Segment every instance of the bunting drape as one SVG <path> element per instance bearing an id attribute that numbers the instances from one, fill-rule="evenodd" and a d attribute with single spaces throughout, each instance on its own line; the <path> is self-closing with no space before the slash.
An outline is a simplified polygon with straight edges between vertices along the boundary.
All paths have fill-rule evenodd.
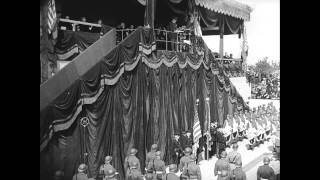
<path id="1" fill-rule="evenodd" d="M 106 155 L 113 155 L 112 163 L 120 175 L 120 179 L 124 179 L 123 161 L 131 147 L 138 148 L 137 156 L 140 160 L 143 170 L 146 152 L 153 143 L 158 143 L 160 150 L 164 152 L 163 159 L 167 164 L 173 162 L 171 149 L 172 145 L 172 135 L 192 129 L 194 113 L 193 107 L 196 99 L 199 98 L 199 116 L 201 129 L 203 130 L 205 119 L 205 98 L 210 96 L 210 116 L 212 122 L 218 121 L 221 125 L 227 114 L 231 111 L 229 107 L 233 108 L 241 104 L 236 99 L 240 97 L 228 79 L 214 62 L 213 56 L 200 50 L 193 55 L 175 52 L 155 51 L 155 41 L 153 31 L 139 28 L 114 49 L 86 74 L 74 83 L 71 87 L 40 113 L 40 158 L 41 166 L 40 173 L 41 179 L 45 179 L 56 170 L 60 169 L 64 170 L 66 176 L 69 180 L 75 172 L 79 163 L 85 160 L 89 168 L 88 173 L 90 177 L 96 177 L 100 165 Z M 81 126 L 79 121 L 83 117 L 88 117 L 89 125 L 85 128 Z M 85 159 L 84 152 L 88 153 L 87 159 Z"/>

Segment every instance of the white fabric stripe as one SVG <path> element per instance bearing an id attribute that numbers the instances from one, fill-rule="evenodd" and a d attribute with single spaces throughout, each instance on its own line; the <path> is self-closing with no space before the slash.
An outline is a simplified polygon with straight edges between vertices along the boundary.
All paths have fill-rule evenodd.
<path id="1" fill-rule="evenodd" d="M 79 53 L 79 49 L 77 45 L 75 46 L 70 50 L 67 52 L 63 54 L 58 54 L 57 52 L 57 55 L 60 60 L 64 60 L 67 59 L 76 53 Z"/>

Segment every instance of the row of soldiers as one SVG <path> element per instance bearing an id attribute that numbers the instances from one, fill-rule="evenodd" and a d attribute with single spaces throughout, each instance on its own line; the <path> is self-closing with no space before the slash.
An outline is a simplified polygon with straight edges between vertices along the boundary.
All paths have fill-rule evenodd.
<path id="1" fill-rule="evenodd" d="M 192 154 L 192 149 L 189 147 L 186 148 L 184 152 L 185 155 L 181 158 L 178 166 L 175 164 L 169 164 L 169 173 L 165 172 L 167 167 L 164 162 L 161 158 L 161 151 L 158 151 L 158 147 L 156 143 L 151 146 L 151 151 L 147 153 L 146 158 L 146 174 L 142 175 L 141 169 L 140 160 L 136 157 L 137 149 L 134 148 L 130 149 L 130 153 L 125 159 L 124 163 L 125 175 L 125 180 L 178 180 L 182 179 L 189 180 L 201 180 L 201 175 L 200 168 L 196 162 L 196 156 Z M 104 180 L 117 180 L 117 173 L 115 168 L 111 165 L 112 157 L 106 155 L 104 164 L 100 166 L 99 175 Z M 74 175 L 73 180 L 89 180 L 85 172 L 87 168 L 85 164 L 81 164 L 78 169 L 78 173 Z"/>
<path id="2" fill-rule="evenodd" d="M 247 109 L 244 114 L 243 111 L 237 112 L 237 111 L 232 115 L 228 114 L 226 119 L 222 128 L 219 129 L 224 135 L 228 146 L 244 138 L 249 138 L 249 148 L 252 148 L 258 144 L 262 143 L 266 140 L 270 139 L 272 134 L 277 134 L 280 130 L 279 112 L 275 108 L 271 103 L 266 108 L 265 104 L 258 107 L 257 111 L 255 107 L 254 109 L 249 111 Z M 279 139 L 279 136 L 274 136 Z"/>
<path id="3" fill-rule="evenodd" d="M 228 155 L 226 151 L 222 151 L 220 155 L 220 157 L 215 164 L 214 171 L 214 175 L 217 176 L 217 180 L 245 180 L 247 179 L 246 174 L 243 170 L 241 156 L 239 152 L 237 152 L 238 146 L 237 144 L 233 144 L 232 147 L 233 151 L 231 151 Z M 280 179 L 280 162 L 277 157 L 277 155 L 274 155 L 272 163 L 272 166 L 270 163 L 271 159 L 267 156 L 263 158 L 263 165 L 258 167 L 257 174 L 257 179 L 260 180 L 276 180 Z"/>

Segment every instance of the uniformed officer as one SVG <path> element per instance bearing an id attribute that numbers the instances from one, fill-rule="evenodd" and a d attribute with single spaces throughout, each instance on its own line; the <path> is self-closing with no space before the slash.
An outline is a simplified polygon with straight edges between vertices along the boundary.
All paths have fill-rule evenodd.
<path id="1" fill-rule="evenodd" d="M 100 176 L 101 174 L 103 178 L 103 180 L 105 180 L 106 172 L 111 169 L 115 171 L 115 168 L 110 164 L 112 160 L 112 157 L 110 156 L 106 156 L 105 159 L 105 164 L 101 165 L 99 172 Z"/>
<path id="2" fill-rule="evenodd" d="M 192 154 L 190 157 L 190 160 L 186 165 L 183 170 L 182 175 L 183 177 L 187 177 L 188 180 L 201 180 L 201 173 L 199 165 L 196 164 L 196 156 Z"/>
<path id="3" fill-rule="evenodd" d="M 236 143 L 235 142 L 232 146 L 233 151 L 232 151 L 228 154 L 227 159 L 230 164 L 230 169 L 232 170 L 236 168 L 236 162 L 242 164 L 242 160 L 241 155 L 238 151 L 237 153 L 238 148 L 238 144 Z"/>
<path id="4" fill-rule="evenodd" d="M 173 144 L 172 148 L 174 153 L 173 154 L 173 163 L 174 163 L 178 166 L 180 160 L 183 155 L 183 150 L 181 145 L 179 141 L 180 136 L 178 135 L 174 135 Z"/>
<path id="5" fill-rule="evenodd" d="M 158 147 L 157 144 L 153 144 L 151 147 L 151 151 L 146 154 L 146 160 L 145 165 L 147 166 L 151 160 L 152 161 L 154 158 L 155 160 L 155 155 Z"/>
<path id="6" fill-rule="evenodd" d="M 109 168 L 111 169 L 107 169 L 105 172 L 105 179 L 108 180 L 117 180 L 116 177 L 116 173 L 115 169 Z"/>
<path id="7" fill-rule="evenodd" d="M 180 179 L 179 176 L 176 175 L 177 169 L 177 168 L 176 164 L 172 164 L 170 165 L 169 166 L 169 173 L 166 174 L 163 178 L 163 180 L 178 180 Z"/>
<path id="8" fill-rule="evenodd" d="M 139 159 L 134 155 L 138 152 L 137 149 L 133 148 L 130 151 L 129 155 L 125 158 L 124 164 L 124 168 L 126 173 L 126 180 L 128 176 L 130 172 L 130 171 L 132 168 L 133 164 L 137 164 L 135 169 L 139 171 L 141 173 L 140 163 Z"/>
<path id="9" fill-rule="evenodd" d="M 222 170 L 224 170 L 228 172 L 230 172 L 230 165 L 226 158 L 227 157 L 227 153 L 226 151 L 222 151 L 220 156 L 221 158 L 216 161 L 214 169 L 214 175 L 219 177 L 216 179 L 219 180 L 221 179 L 221 174 Z"/>
<path id="10" fill-rule="evenodd" d="M 152 169 L 155 176 L 154 180 L 161 180 L 163 175 L 167 172 L 166 171 L 165 169 L 166 169 L 164 161 L 161 160 L 161 152 L 159 151 L 158 150 L 155 154 L 155 159 L 154 159 L 148 163 L 147 169 Z"/>
<path id="11" fill-rule="evenodd" d="M 184 153 L 185 154 L 180 160 L 179 167 L 179 169 L 181 172 L 186 164 L 187 163 L 190 161 L 190 157 L 192 150 L 190 147 L 186 147 Z"/>
<path id="12" fill-rule="evenodd" d="M 89 180 L 89 178 L 88 178 L 86 173 L 85 172 L 87 168 L 88 167 L 84 164 L 80 164 L 78 168 L 78 173 L 74 175 L 72 180 Z"/>
<path id="13" fill-rule="evenodd" d="M 140 166 L 138 162 L 137 161 L 133 161 L 131 164 L 130 168 L 128 169 L 127 178 L 129 180 L 143 180 L 143 177 L 140 169 L 139 168 Z"/>
<path id="14" fill-rule="evenodd" d="M 269 166 L 270 161 L 269 157 L 264 157 L 263 161 L 264 165 L 259 167 L 257 171 L 257 180 L 274 180 L 275 176 L 274 170 Z"/>
<path id="15" fill-rule="evenodd" d="M 188 132 L 188 131 L 180 137 L 182 148 L 185 149 L 187 147 L 192 147 L 192 145 L 193 141 L 191 136 L 191 132 Z"/>
<path id="16" fill-rule="evenodd" d="M 235 169 L 231 171 L 231 176 L 233 180 L 246 180 L 246 175 L 244 171 L 242 169 L 242 165 L 241 163 L 237 161 L 236 163 L 236 167 Z"/>

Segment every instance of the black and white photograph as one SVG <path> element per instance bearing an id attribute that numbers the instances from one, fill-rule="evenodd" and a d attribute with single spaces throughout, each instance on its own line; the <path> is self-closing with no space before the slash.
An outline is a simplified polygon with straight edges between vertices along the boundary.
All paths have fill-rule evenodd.
<path id="1" fill-rule="evenodd" d="M 280 0 L 76 0 L 40 0 L 40 180 L 280 180 Z"/>

